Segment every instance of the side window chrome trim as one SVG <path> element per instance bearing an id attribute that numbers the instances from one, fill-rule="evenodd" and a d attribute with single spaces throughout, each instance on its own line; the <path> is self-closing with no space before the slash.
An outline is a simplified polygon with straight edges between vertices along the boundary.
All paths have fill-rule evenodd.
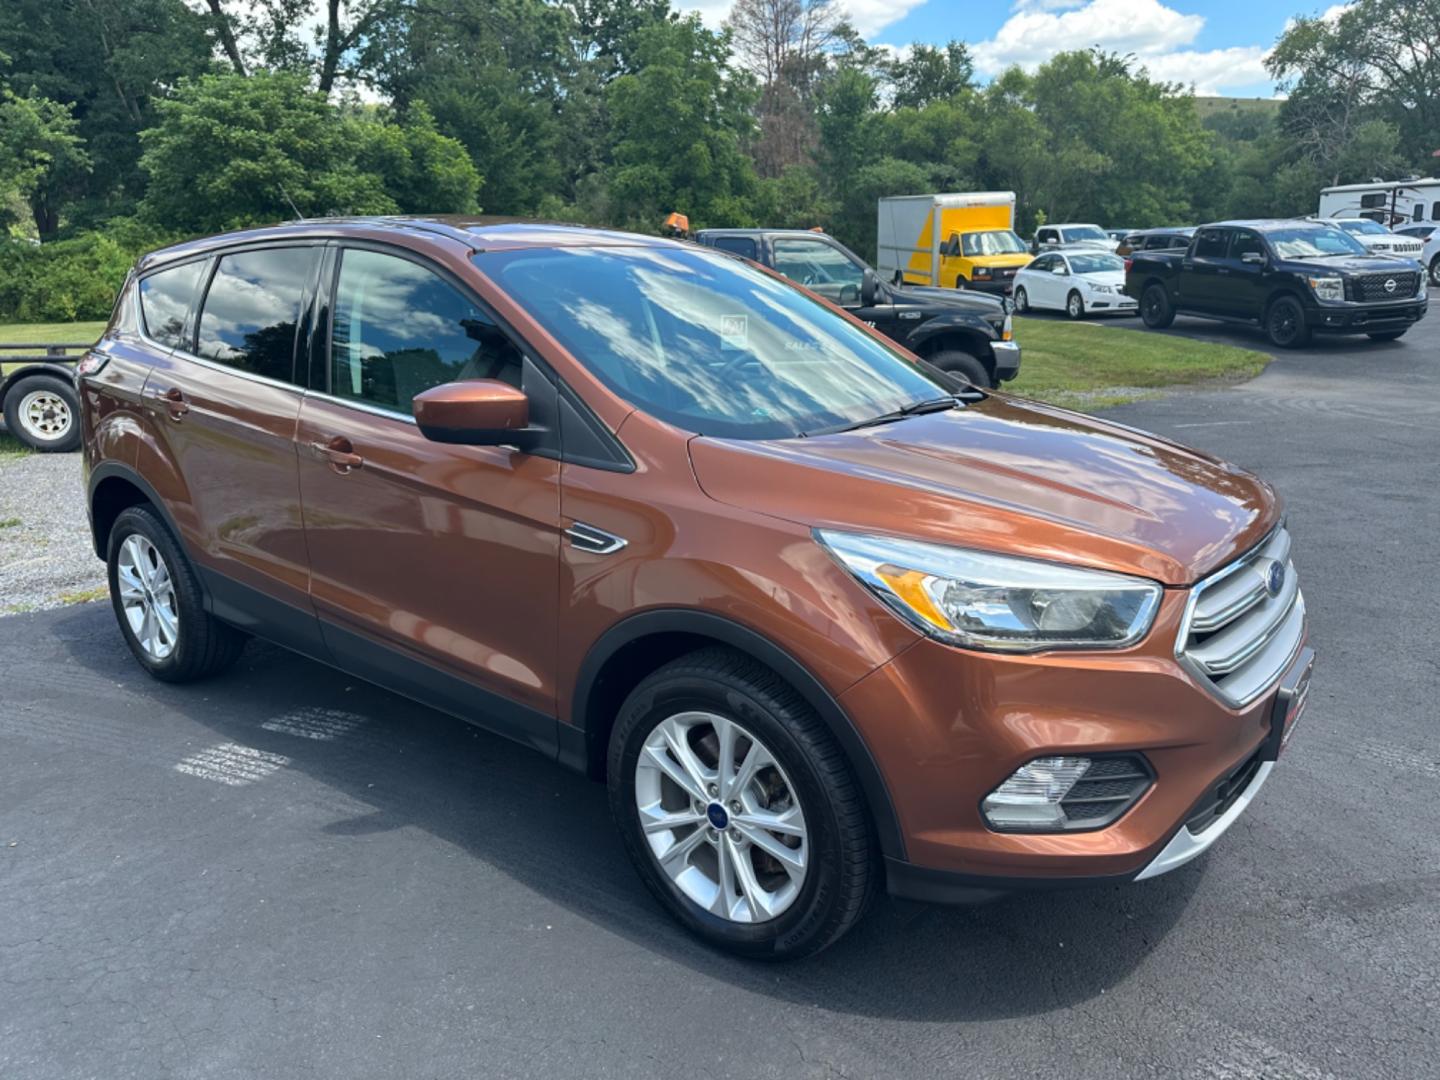
<path id="1" fill-rule="evenodd" d="M 413 414 L 409 414 L 357 399 L 340 397 L 320 390 L 310 389 L 302 391 L 306 397 L 313 397 L 334 404 L 354 409 L 358 411 L 390 419 L 404 422 L 413 425 L 417 424 Z"/>

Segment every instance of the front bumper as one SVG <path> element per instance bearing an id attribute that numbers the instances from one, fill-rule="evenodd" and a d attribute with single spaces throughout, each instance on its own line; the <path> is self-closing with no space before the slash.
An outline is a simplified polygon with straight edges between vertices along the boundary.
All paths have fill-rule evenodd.
<path id="1" fill-rule="evenodd" d="M 1016 341 L 995 341 L 990 344 L 994 360 L 996 381 L 1001 382 L 1012 380 L 1018 375 L 1021 362 L 1021 347 Z"/>
<path id="2" fill-rule="evenodd" d="M 905 858 L 887 861 L 888 889 L 897 896 L 933 901 L 971 901 L 1022 889 L 1131 881 L 1172 870 L 1207 849 L 1239 817 L 1271 771 L 1253 768 L 1256 762 L 1272 761 L 1287 727 L 1275 722 L 1287 679 L 1310 660 L 1304 638 L 1277 686 L 1243 708 L 1230 709 L 1191 675 L 1164 645 L 1175 640 L 1185 602 L 1183 590 L 1169 590 L 1147 644 L 1115 653 L 977 654 L 924 639 L 846 691 L 840 702 L 861 729 L 889 788 L 905 844 Z M 979 807 L 986 795 L 1023 763 L 1048 754 L 1105 755 L 1120 752 L 1143 753 L 1156 780 L 1118 820 L 1102 828 L 1048 833 L 997 832 L 988 826 Z"/>
<path id="3" fill-rule="evenodd" d="M 1338 334 L 1378 333 L 1405 329 L 1421 320 L 1427 312 L 1428 300 L 1412 300 L 1393 304 L 1350 304 L 1321 305 L 1306 308 L 1306 324 L 1313 333 Z"/>

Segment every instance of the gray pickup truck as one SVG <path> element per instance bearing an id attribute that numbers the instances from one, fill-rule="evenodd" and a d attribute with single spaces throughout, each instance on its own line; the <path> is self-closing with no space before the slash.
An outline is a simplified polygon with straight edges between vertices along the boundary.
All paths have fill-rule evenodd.
<path id="1" fill-rule="evenodd" d="M 823 233 L 801 230 L 759 229 L 704 229 L 695 235 L 698 243 L 744 257 L 776 271 L 842 307 L 941 370 L 955 373 L 976 386 L 993 388 L 1019 374 L 1021 347 L 1014 341 L 1009 302 L 1001 298 L 970 291 L 884 284 L 866 263 L 846 247 Z"/>

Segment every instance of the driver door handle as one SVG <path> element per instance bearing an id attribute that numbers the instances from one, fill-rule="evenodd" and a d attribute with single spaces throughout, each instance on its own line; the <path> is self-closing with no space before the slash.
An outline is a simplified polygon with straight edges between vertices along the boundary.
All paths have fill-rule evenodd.
<path id="1" fill-rule="evenodd" d="M 310 442 L 309 447 L 318 457 L 327 460 L 333 470 L 343 475 L 363 465 L 364 461 L 363 457 L 355 452 L 350 440 L 342 436 L 335 436 L 325 442 Z"/>

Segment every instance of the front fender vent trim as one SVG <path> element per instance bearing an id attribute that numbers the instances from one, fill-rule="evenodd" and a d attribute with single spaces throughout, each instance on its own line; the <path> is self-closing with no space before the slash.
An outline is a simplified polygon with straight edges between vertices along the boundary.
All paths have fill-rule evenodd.
<path id="1" fill-rule="evenodd" d="M 564 531 L 573 548 L 591 553 L 604 555 L 617 552 L 627 546 L 627 540 L 597 527 L 577 521 Z"/>

